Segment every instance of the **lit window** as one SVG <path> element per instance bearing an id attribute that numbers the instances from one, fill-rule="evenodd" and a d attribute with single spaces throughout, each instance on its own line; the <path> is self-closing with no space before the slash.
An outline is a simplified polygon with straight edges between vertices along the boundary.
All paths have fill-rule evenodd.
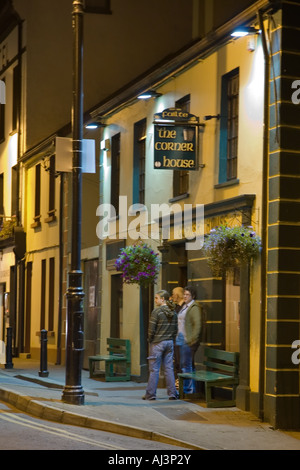
<path id="1" fill-rule="evenodd" d="M 135 124 L 134 129 L 134 157 L 133 180 L 133 203 L 145 204 L 145 179 L 146 157 L 146 119 L 144 119 Z"/>
<path id="2" fill-rule="evenodd" d="M 115 210 L 115 214 L 118 215 L 119 213 L 119 206 L 120 184 L 120 132 L 112 137 L 111 142 L 111 204 Z"/>
<path id="3" fill-rule="evenodd" d="M 223 183 L 237 178 L 238 145 L 238 120 L 239 116 L 238 112 L 239 108 L 239 73 L 238 69 L 236 69 L 230 73 L 222 77 L 221 117 L 220 124 L 220 149 L 219 172 L 219 183 Z"/>

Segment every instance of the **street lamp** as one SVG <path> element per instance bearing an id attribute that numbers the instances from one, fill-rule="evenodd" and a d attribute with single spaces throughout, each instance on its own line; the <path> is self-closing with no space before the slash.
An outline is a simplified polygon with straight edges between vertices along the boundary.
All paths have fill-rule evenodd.
<path id="1" fill-rule="evenodd" d="M 68 274 L 67 305 L 67 333 L 66 356 L 66 383 L 63 391 L 62 400 L 67 403 L 79 405 L 84 404 L 84 392 L 81 383 L 81 372 L 83 360 L 84 342 L 83 324 L 84 320 L 83 303 L 84 293 L 82 287 L 81 256 L 81 217 L 82 195 L 82 150 L 83 128 L 83 31 L 84 0 L 73 0 L 72 20 L 73 32 L 73 88 L 72 121 L 73 144 L 72 149 L 73 153 L 72 174 L 72 234 L 71 257 L 71 270 Z"/>

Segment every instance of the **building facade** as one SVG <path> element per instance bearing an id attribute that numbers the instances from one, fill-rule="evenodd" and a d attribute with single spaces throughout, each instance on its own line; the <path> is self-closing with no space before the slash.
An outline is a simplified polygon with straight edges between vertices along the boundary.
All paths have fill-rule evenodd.
<path id="1" fill-rule="evenodd" d="M 22 82 L 21 77 L 24 72 L 24 65 L 22 61 L 22 25 L 19 15 L 8 5 L 1 5 L 1 34 L 0 38 L 1 48 L 1 81 L 2 89 L 0 109 L 0 152 L 1 156 L 0 163 L 0 175 L 1 187 L 0 191 L 1 221 L 0 249 L 1 267 L 0 298 L 0 341 L 6 341 L 6 328 L 11 327 L 13 341 L 12 345 L 14 352 L 18 354 L 18 345 L 22 329 L 17 319 L 18 310 L 23 321 L 23 285 L 24 263 L 21 261 L 26 251 L 26 243 L 22 215 L 22 208 L 20 196 L 21 182 L 19 176 L 19 159 L 21 150 L 23 146 L 23 140 L 20 131 L 22 124 L 22 116 L 20 111 L 22 103 Z"/>
<path id="2" fill-rule="evenodd" d="M 109 52 L 102 53 L 108 70 L 102 94 L 103 68 L 89 60 L 85 71 L 87 96 L 85 122 L 101 121 L 101 130 L 84 130 L 84 138 L 96 140 L 96 172 L 83 175 L 82 261 L 85 297 L 85 368 L 88 356 L 106 349 L 106 338 L 113 336 L 130 339 L 132 348 L 132 377 L 143 382 L 147 379 L 147 325 L 156 289 L 192 284 L 197 289 L 197 301 L 204 306 L 203 336 L 197 359 L 200 362 L 204 345 L 240 352 L 240 383 L 237 391 L 237 407 L 249 410 L 277 428 L 299 429 L 298 133 L 299 28 L 300 1 L 242 1 L 238 10 L 233 1 L 224 9 L 224 1 L 190 2 L 180 43 L 174 41 L 180 28 L 174 28 L 161 50 L 160 23 L 157 23 L 157 34 L 148 35 L 144 46 L 153 53 L 142 62 L 139 52 L 128 68 L 132 48 L 129 40 L 127 62 L 125 58 L 115 66 L 108 60 Z M 14 353 L 40 357 L 40 329 L 48 330 L 48 353 L 50 362 L 64 362 L 66 322 L 64 295 L 67 289 L 67 274 L 70 266 L 72 205 L 71 173 L 62 167 L 56 139 L 71 137 L 71 28 L 64 29 L 71 16 L 71 0 L 68 5 L 60 1 L 56 8 L 63 8 L 58 26 L 62 35 L 58 35 L 52 50 L 53 35 L 45 28 L 46 18 L 56 18 L 55 6 L 39 2 L 8 2 L 9 28 L 1 35 L 2 66 L 0 80 L 5 81 L 6 105 L 1 104 L 0 131 L 0 205 L 3 226 L 5 221 L 8 235 L 0 241 L 0 336 L 5 339 L 5 329 L 11 325 L 14 333 Z M 201 247 L 194 245 L 190 235 L 197 228 L 197 205 L 204 207 L 204 235 L 220 224 L 251 225 L 263 240 L 259 259 L 223 279 L 212 275 Z M 161 267 L 158 284 L 144 290 L 135 285 L 124 285 L 114 263 L 121 248 L 136 242 L 136 234 L 160 254 Z M 181 167 L 174 170 L 172 155 L 165 155 L 177 123 L 164 123 L 160 132 L 157 119 L 179 111 L 184 117 L 181 128 L 189 128 L 192 122 L 195 139 L 195 162 L 182 157 Z M 184 213 L 186 207 L 190 208 L 184 233 L 177 231 L 172 214 L 170 218 L 170 233 L 163 234 L 164 213 L 152 212 L 162 205 Z M 114 45 L 112 21 L 115 12 L 116 24 L 124 25 L 124 14 L 128 15 L 128 25 L 132 12 L 111 1 L 112 13 L 97 19 Z M 253 35 L 234 39 L 230 36 L 236 26 L 251 26 Z M 91 45 L 96 19 L 88 18 L 87 42 Z M 137 98 L 143 91 L 156 90 L 156 97 L 144 101 Z M 110 233 L 102 237 L 99 224 L 104 218 Z M 176 25 L 180 25 L 180 1 L 176 2 Z M 167 6 L 159 20 L 163 23 L 170 17 Z M 60 57 L 61 38 L 68 44 Z M 176 142 L 184 152 L 188 148 L 183 140 Z M 165 141 L 156 147 L 157 136 Z M 120 83 L 120 70 L 127 70 Z M 36 41 L 36 34 L 44 40 L 40 43 Z M 110 60 L 116 52 L 112 46 Z"/>
<path id="3" fill-rule="evenodd" d="M 224 279 L 213 276 L 201 249 L 187 251 L 184 238 L 179 240 L 173 235 L 154 239 L 148 234 L 148 242 L 161 253 L 162 268 L 157 287 L 170 290 L 177 285 L 193 284 L 197 291 L 197 298 L 205 310 L 202 344 L 240 352 L 240 382 L 237 393 L 237 404 L 241 409 L 250 410 L 276 427 L 299 428 L 299 365 L 296 359 L 299 325 L 299 299 L 297 258 L 298 248 L 297 171 L 299 150 L 297 140 L 297 67 L 298 47 L 294 39 L 297 35 L 296 17 L 300 2 L 278 2 L 259 2 L 215 31 L 213 37 L 204 39 L 177 57 L 177 64 L 166 62 L 163 74 L 152 75 L 151 80 L 137 83 L 135 89 L 154 88 L 158 95 L 146 101 L 128 100 L 110 107 L 102 104 L 90 116 L 101 116 L 106 126 L 102 132 L 103 202 L 115 205 L 125 198 L 127 205 L 122 206 L 123 213 L 128 211 L 128 226 L 133 203 L 141 203 L 146 213 L 146 218 L 139 212 L 133 213 L 146 230 L 151 226 L 151 207 L 161 204 L 183 206 L 190 203 L 194 210 L 197 204 L 204 204 L 204 233 L 221 224 L 236 225 L 250 225 L 262 237 L 262 251 L 259 259 Z M 144 298 L 138 287 L 123 285 L 113 263 L 120 247 L 134 242 L 128 230 L 126 241 L 120 228 L 119 207 L 110 221 L 112 231 L 102 241 L 102 281 L 105 286 L 102 297 L 102 310 L 111 313 L 101 318 L 100 347 L 103 352 L 106 338 L 114 332 L 131 340 L 133 347 L 133 375 L 145 377 L 147 351 L 146 334 L 147 317 L 151 309 L 152 291 Z M 156 117 L 178 108 L 199 118 L 197 166 L 190 171 L 163 169 L 156 164 Z M 230 33 L 240 22 L 255 29 L 254 35 L 230 40 Z M 176 148 L 166 144 L 161 150 Z M 113 303 L 117 291 L 117 306 Z M 165 129 L 173 129 L 165 122 Z M 137 220 L 131 227 L 137 228 Z"/>
<path id="4" fill-rule="evenodd" d="M 129 338 L 137 352 L 133 357 L 133 374 L 140 375 L 143 365 L 140 359 L 146 357 L 147 344 L 140 329 L 143 316 L 139 286 L 122 286 L 121 275 L 114 269 L 113 260 L 117 252 L 115 248 L 133 243 L 136 238 L 130 234 L 131 223 L 135 229 L 134 218 L 140 218 L 140 237 L 161 253 L 162 268 L 157 287 L 170 291 L 177 286 L 193 285 L 197 291 L 197 299 L 204 305 L 206 314 L 204 343 L 211 346 L 235 351 L 240 349 L 240 333 L 241 323 L 247 322 L 246 328 L 252 328 L 252 338 L 258 335 L 255 342 L 259 341 L 260 288 L 260 260 L 234 278 L 215 278 L 210 271 L 200 247 L 188 247 L 187 233 L 178 239 L 171 226 L 169 235 L 166 239 L 161 232 L 154 239 L 151 233 L 154 207 L 165 204 L 173 210 L 185 212 L 185 207 L 204 205 L 204 229 L 205 235 L 214 227 L 223 223 L 231 225 L 245 223 L 261 234 L 264 88 L 264 61 L 261 38 L 257 36 L 254 50 L 248 51 L 248 38 L 233 40 L 216 48 L 206 57 L 206 51 L 179 73 L 175 70 L 156 89 L 160 96 L 143 101 L 139 99 L 106 116 L 103 136 L 102 164 L 103 168 L 103 202 L 117 207 L 115 212 L 116 220 L 110 218 L 110 235 L 103 239 L 103 284 L 107 287 L 102 295 L 103 309 L 111 312 L 111 316 L 103 316 L 101 328 L 101 344 L 105 347 L 105 338 L 111 336 L 113 322 L 119 321 L 119 336 Z M 154 165 L 157 143 L 155 139 L 155 117 L 165 111 L 179 108 L 198 118 L 200 125 L 196 127 L 198 142 L 196 164 L 192 170 L 174 170 Z M 246 385 L 253 391 L 257 385 L 258 356 L 256 351 L 251 349 L 250 359 L 252 367 L 248 364 L 249 381 Z M 222 148 L 226 149 L 230 139 L 234 139 L 232 157 L 236 161 L 223 164 Z M 119 230 L 120 216 L 124 217 L 124 209 L 128 216 L 127 237 Z M 130 206 L 141 203 L 146 213 L 146 219 L 135 212 L 130 217 Z M 116 313 L 112 305 L 116 284 L 123 300 L 119 300 Z M 192 230 L 196 222 L 194 212 L 186 230 Z M 232 135 L 228 136 L 227 130 L 230 120 Z M 161 129 L 172 132 L 172 128 L 167 125 Z M 142 326 L 147 329 L 147 317 Z"/>
<path id="5" fill-rule="evenodd" d="M 48 2 L 33 0 L 26 2 L 15 0 L 4 0 L 0 6 L 1 90 L 6 89 L 6 101 L 1 103 L 0 168 L 1 242 L 0 269 L 0 339 L 5 340 L 7 327 L 13 328 L 13 354 L 40 358 L 40 331 L 47 329 L 49 361 L 59 363 L 64 360 L 66 323 L 65 295 L 68 285 L 67 274 L 70 266 L 71 236 L 71 209 L 72 203 L 70 158 L 65 167 L 61 162 L 61 155 L 57 148 L 57 137 L 67 139 L 71 138 L 73 51 L 72 0 Z M 89 2 L 85 2 L 87 8 L 84 14 L 84 110 L 91 108 L 158 61 L 193 40 L 192 1 L 185 6 L 185 14 L 183 18 L 181 1 L 166 2 L 160 8 L 160 18 L 154 22 L 155 10 L 147 13 L 149 34 L 145 34 L 140 18 L 146 11 L 139 1 L 133 0 L 124 8 L 123 2 L 113 1 L 98 2 L 98 14 L 88 11 Z M 91 230 L 97 223 L 96 213 L 99 195 L 99 155 L 96 155 L 95 172 L 83 175 L 82 259 L 85 287 L 91 295 L 85 297 L 85 308 L 89 310 L 88 319 L 99 310 L 98 267 L 99 259 L 99 245 L 95 230 Z M 92 339 L 86 338 L 86 355 L 94 352 L 97 328 L 87 322 L 85 331 L 90 333 Z M 172 2 L 173 14 L 168 38 L 159 46 L 158 31 L 169 22 L 169 9 Z M 143 56 L 132 46 L 135 42 L 143 47 Z M 127 34 L 128 25 L 132 26 L 132 35 Z M 116 41 L 116 30 L 121 40 Z M 52 35 L 54 23 L 56 34 Z M 130 62 L 130 68 L 123 65 Z"/>

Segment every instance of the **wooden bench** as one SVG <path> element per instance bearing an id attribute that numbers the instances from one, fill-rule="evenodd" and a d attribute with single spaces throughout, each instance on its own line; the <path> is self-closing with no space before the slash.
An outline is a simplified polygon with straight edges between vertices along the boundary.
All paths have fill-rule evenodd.
<path id="1" fill-rule="evenodd" d="M 214 407 L 235 406 L 236 402 L 236 388 L 239 382 L 238 372 L 239 368 L 239 353 L 215 349 L 207 347 L 204 350 L 204 355 L 207 359 L 203 362 L 207 370 L 198 370 L 192 373 L 179 373 L 179 397 L 184 399 L 184 393 L 183 389 L 184 379 L 193 379 L 193 380 L 205 383 L 205 395 L 207 407 Z M 212 400 L 212 389 L 215 387 L 222 388 L 228 386 L 232 387 L 232 400 Z"/>
<path id="2" fill-rule="evenodd" d="M 95 363 L 103 361 L 105 362 L 105 381 L 109 382 L 116 381 L 129 381 L 131 377 L 131 351 L 130 340 L 114 338 L 107 338 L 107 348 L 108 354 L 102 355 L 89 356 L 89 368 L 90 378 L 95 377 L 100 374 L 95 374 Z M 118 364 L 123 365 L 125 369 L 125 373 L 121 375 L 114 372 L 114 365 Z"/>

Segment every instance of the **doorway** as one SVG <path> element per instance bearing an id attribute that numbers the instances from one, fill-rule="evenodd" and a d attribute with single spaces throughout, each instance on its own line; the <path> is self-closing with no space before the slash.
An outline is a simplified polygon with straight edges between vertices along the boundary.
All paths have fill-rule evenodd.
<path id="1" fill-rule="evenodd" d="M 111 275 L 111 308 L 110 337 L 115 338 L 123 338 L 123 282 L 121 274 Z"/>
<path id="2" fill-rule="evenodd" d="M 0 340 L 5 342 L 5 335 L 6 325 L 6 319 L 5 314 L 6 316 L 5 307 L 5 299 L 6 283 L 0 283 Z"/>
<path id="3" fill-rule="evenodd" d="M 240 351 L 240 269 L 236 268 L 233 272 L 228 272 L 226 279 L 226 299 L 225 306 L 226 304 L 225 321 L 225 348 L 227 351 L 238 352 Z"/>
<path id="4" fill-rule="evenodd" d="M 88 357 L 97 354 L 98 319 L 98 295 L 97 291 L 98 281 L 98 260 L 88 260 L 84 262 L 84 288 L 85 292 L 84 303 L 84 361 L 83 366 L 86 370 L 88 367 Z"/>
<path id="5" fill-rule="evenodd" d="M 179 286 L 184 288 L 188 283 L 187 259 L 187 253 L 185 249 L 185 243 L 175 243 L 170 246 L 170 272 L 169 274 L 171 279 L 177 280 Z"/>
<path id="6" fill-rule="evenodd" d="M 140 287 L 140 316 L 139 320 L 140 326 L 140 375 L 139 382 L 146 382 L 148 379 L 148 360 L 147 360 L 149 353 L 148 349 L 149 345 L 148 340 L 148 328 L 150 315 L 154 307 L 154 286 L 150 285 L 149 287 Z"/>
<path id="7" fill-rule="evenodd" d="M 26 353 L 30 353 L 31 331 L 31 311 L 32 289 L 32 272 L 33 266 L 32 262 L 28 262 L 26 268 L 26 290 L 25 313 L 25 351 Z"/>

